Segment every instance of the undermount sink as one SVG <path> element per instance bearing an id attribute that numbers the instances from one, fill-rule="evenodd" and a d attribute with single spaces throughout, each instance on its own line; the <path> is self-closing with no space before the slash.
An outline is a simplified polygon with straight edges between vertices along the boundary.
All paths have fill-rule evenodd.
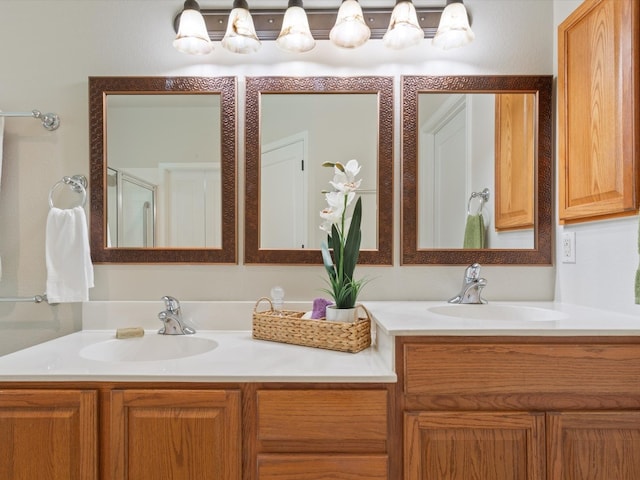
<path id="1" fill-rule="evenodd" d="M 216 348 L 218 344 L 215 340 L 200 337 L 177 335 L 168 335 L 151 334 L 141 337 L 122 339 L 115 339 L 107 340 L 84 347 L 80 352 L 80 356 L 86 359 L 109 362 L 160 361 L 184 358 L 208 352 Z"/>
<path id="2" fill-rule="evenodd" d="M 522 322 L 532 321 L 537 322 L 554 322 L 569 317 L 564 313 L 559 311 L 538 307 L 515 305 L 493 304 L 452 304 L 431 307 L 428 309 L 431 313 L 464 319 Z"/>

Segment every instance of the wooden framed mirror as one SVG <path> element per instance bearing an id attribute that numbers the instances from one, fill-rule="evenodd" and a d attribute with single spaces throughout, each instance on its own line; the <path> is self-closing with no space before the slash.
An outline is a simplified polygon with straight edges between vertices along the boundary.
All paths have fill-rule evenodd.
<path id="1" fill-rule="evenodd" d="M 236 78 L 230 77 L 89 77 L 90 141 L 91 253 L 94 263 L 237 263 L 236 174 Z"/>
<path id="2" fill-rule="evenodd" d="M 552 76 L 402 76 L 402 90 L 402 264 L 428 264 L 453 265 L 474 263 L 507 265 L 512 264 L 552 265 L 552 140 Z"/>
<path id="3" fill-rule="evenodd" d="M 354 158 L 362 165 L 361 176 L 363 180 L 360 193 L 363 200 L 362 241 L 359 264 L 392 265 L 393 232 L 393 79 L 389 77 L 248 77 L 246 81 L 245 262 L 251 264 L 321 264 L 320 242 L 327 237 L 320 229 L 320 212 L 325 205 L 323 191 L 331 188 L 328 182 L 333 178 L 332 169 L 322 168 L 324 162 L 345 162 Z"/>

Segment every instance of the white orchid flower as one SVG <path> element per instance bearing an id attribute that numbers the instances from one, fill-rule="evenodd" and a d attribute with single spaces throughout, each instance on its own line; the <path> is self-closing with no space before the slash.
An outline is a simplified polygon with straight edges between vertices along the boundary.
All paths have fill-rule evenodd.
<path id="1" fill-rule="evenodd" d="M 360 180 L 353 182 L 341 182 L 339 178 L 337 182 L 335 177 L 334 180 L 329 182 L 333 187 L 336 190 L 345 194 L 351 194 L 358 190 L 362 181 Z M 350 204 L 350 199 L 349 202 Z"/>
<path id="2" fill-rule="evenodd" d="M 320 213 L 320 217 L 324 220 L 320 227 L 320 228 L 330 234 L 332 225 L 341 222 L 345 206 L 344 195 L 340 192 L 334 191 L 325 193 L 325 198 L 327 202 L 328 206 L 323 209 Z"/>
<path id="3" fill-rule="evenodd" d="M 330 234 L 332 230 L 332 226 L 339 223 L 341 221 L 342 213 L 331 210 L 328 206 L 319 213 L 323 221 L 320 226 L 320 229 Z"/>
<path id="4" fill-rule="evenodd" d="M 334 168 L 334 177 L 333 181 L 336 183 L 355 183 L 355 178 L 359 173 L 361 168 L 356 160 L 353 159 L 348 161 L 346 165 L 342 165 L 342 164 L 338 162 L 333 164 Z"/>
<path id="5" fill-rule="evenodd" d="M 349 182 L 353 182 L 355 178 L 359 173 L 361 168 L 359 165 L 358 161 L 354 159 L 350 159 L 344 167 L 345 173 L 347 175 Z"/>
<path id="6" fill-rule="evenodd" d="M 345 196 L 342 192 L 338 191 L 325 192 L 325 198 L 328 205 L 331 209 L 339 210 L 341 214 L 344 209 L 345 205 L 344 196 Z"/>

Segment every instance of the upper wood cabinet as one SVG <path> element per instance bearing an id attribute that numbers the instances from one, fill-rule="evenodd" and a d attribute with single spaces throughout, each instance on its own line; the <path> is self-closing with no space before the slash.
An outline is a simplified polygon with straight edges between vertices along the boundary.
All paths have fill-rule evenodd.
<path id="1" fill-rule="evenodd" d="M 559 186 L 559 217 L 561 222 L 578 222 L 634 214 L 639 206 L 640 99 L 638 50 L 640 33 L 639 22 L 640 1 L 634 0 L 587 0 L 558 27 Z"/>

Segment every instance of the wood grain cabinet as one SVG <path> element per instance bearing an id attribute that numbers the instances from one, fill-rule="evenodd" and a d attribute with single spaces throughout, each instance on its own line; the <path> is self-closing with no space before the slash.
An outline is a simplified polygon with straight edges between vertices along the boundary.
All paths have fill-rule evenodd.
<path id="1" fill-rule="evenodd" d="M 110 409 L 111 423 L 108 449 L 111 472 L 110 478 L 114 480 L 208 480 L 241 480 L 241 427 L 240 422 L 241 396 L 238 390 L 198 390 L 116 389 L 110 393 Z"/>
<path id="2" fill-rule="evenodd" d="M 285 390 L 258 390 L 257 395 L 257 480 L 336 480 L 388 480 L 388 444 L 389 440 L 388 419 L 388 394 L 386 390 Z"/>
<path id="3" fill-rule="evenodd" d="M 397 342 L 399 372 L 404 438 L 404 480 L 568 480 L 632 480 L 640 478 L 640 337 L 583 338 L 470 338 L 404 337 Z"/>
<path id="4" fill-rule="evenodd" d="M 577 479 L 586 480 L 614 479 L 619 480 L 631 480 L 640 478 L 640 411 L 614 411 L 554 412 L 548 414 L 549 436 L 548 448 L 549 456 L 549 480 Z"/>
<path id="5" fill-rule="evenodd" d="M 98 478 L 97 444 L 97 392 L 92 390 L 44 390 L 26 389 L 24 390 L 0 390 L 0 478 L 9 480 L 32 480 L 36 479 L 59 480 L 94 480 Z"/>
<path id="6" fill-rule="evenodd" d="M 635 214 L 640 204 L 640 70 L 638 51 L 640 44 L 640 2 L 636 0 L 586 0 L 558 27 L 559 191 L 559 217 L 561 222 L 577 222 L 617 216 Z"/>
<path id="7" fill-rule="evenodd" d="M 425 479 L 452 480 L 545 480 L 545 455 L 544 414 L 523 412 L 410 412 L 405 415 L 405 478 L 413 480 Z"/>

